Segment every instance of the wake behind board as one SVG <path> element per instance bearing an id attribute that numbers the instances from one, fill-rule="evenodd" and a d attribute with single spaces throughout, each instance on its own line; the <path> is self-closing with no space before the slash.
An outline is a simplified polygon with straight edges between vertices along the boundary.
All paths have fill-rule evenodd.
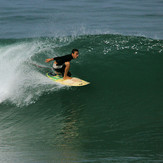
<path id="1" fill-rule="evenodd" d="M 46 76 L 52 80 L 63 85 L 74 86 L 84 86 L 90 84 L 90 83 L 81 79 L 74 77 L 71 78 L 73 79 L 69 79 L 63 80 L 63 77 L 62 77 L 58 75 L 53 76 L 51 73 L 47 73 Z"/>

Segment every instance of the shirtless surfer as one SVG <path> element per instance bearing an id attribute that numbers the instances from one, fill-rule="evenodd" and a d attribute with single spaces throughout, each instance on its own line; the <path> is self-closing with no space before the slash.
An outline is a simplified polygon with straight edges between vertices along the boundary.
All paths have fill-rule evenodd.
<path id="1" fill-rule="evenodd" d="M 63 77 L 64 81 L 66 79 L 71 79 L 71 73 L 69 72 L 70 66 L 70 62 L 73 58 L 74 59 L 78 58 L 79 53 L 78 49 L 73 49 L 71 54 L 66 55 L 59 57 L 49 58 L 44 61 L 47 63 L 51 61 L 54 61 L 53 66 L 54 69 L 56 74 L 61 73 Z"/>

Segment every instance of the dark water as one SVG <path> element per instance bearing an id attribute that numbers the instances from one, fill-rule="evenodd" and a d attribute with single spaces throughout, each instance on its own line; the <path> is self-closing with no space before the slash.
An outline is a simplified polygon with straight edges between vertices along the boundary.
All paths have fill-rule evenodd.
<path id="1" fill-rule="evenodd" d="M 162 1 L 123 1 L 80 1 L 80 3 L 75 1 L 45 1 L 1 1 L 0 10 L 0 113 L 0 162 L 5 163 L 29 163 L 74 162 L 163 162 L 163 66 L 163 56 L 162 9 Z M 46 77 L 45 74 L 51 68 L 52 63 L 47 64 L 43 61 L 49 57 L 59 56 L 69 53 L 74 48 L 78 48 L 80 52 L 79 59 L 72 61 L 71 70 L 73 75 L 91 82 L 90 85 L 83 87 L 69 87 L 57 85 Z M 42 66 L 47 68 L 36 67 L 35 64 Z M 135 25 L 132 23 L 133 17 Z M 71 25 L 75 22 L 74 26 Z"/>

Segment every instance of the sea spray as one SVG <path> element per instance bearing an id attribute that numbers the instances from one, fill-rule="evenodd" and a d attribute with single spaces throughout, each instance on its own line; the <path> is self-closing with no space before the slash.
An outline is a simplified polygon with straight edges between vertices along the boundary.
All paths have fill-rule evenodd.
<path id="1" fill-rule="evenodd" d="M 38 42 L 30 41 L 32 42 L 20 42 L 9 45 L 3 46 L 0 47 L 0 59 L 1 63 L 0 66 L 0 102 L 7 100 L 17 105 L 26 105 L 34 102 L 38 96 L 42 94 L 45 91 L 54 89 L 54 83 L 49 80 L 47 80 L 46 76 L 39 72 L 39 70 L 34 67 L 30 64 L 32 62 L 31 57 L 40 52 L 41 50 L 41 45 Z M 46 85 L 50 85 L 47 89 Z M 42 51 L 46 50 L 43 47 Z M 57 88 L 60 86 L 56 86 Z"/>

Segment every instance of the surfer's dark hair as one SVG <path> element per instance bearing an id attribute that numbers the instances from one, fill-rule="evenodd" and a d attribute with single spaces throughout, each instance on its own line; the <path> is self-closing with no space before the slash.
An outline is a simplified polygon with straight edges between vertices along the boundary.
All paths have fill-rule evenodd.
<path id="1" fill-rule="evenodd" d="M 79 50 L 77 49 L 73 49 L 72 51 L 73 55 L 75 51 L 79 52 Z"/>

